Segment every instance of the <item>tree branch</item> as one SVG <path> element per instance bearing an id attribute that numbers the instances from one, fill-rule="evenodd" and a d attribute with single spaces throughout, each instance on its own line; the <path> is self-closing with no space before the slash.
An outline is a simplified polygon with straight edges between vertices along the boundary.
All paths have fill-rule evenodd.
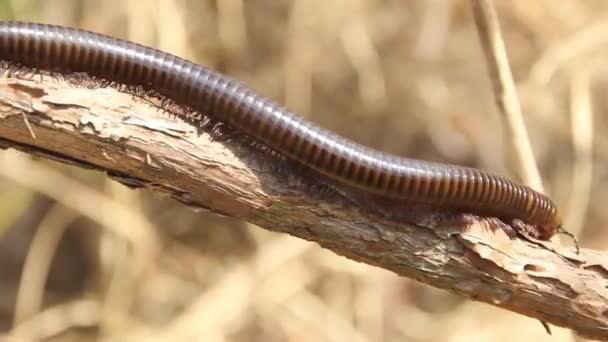
<path id="1" fill-rule="evenodd" d="M 143 186 L 171 196 L 183 202 L 248 221 L 270 230 L 286 233 L 316 242 L 340 255 L 387 269 L 404 276 L 556 325 L 570 328 L 587 337 L 608 339 L 607 295 L 608 259 L 600 253 L 583 249 L 580 255 L 573 255 L 571 250 L 556 252 L 553 245 L 508 238 L 504 232 L 486 221 L 438 223 L 435 216 L 423 214 L 411 224 L 393 222 L 368 213 L 339 196 L 328 196 L 316 190 L 314 178 L 288 172 L 290 163 L 243 144 L 238 138 L 218 139 L 158 110 L 144 100 L 111 88 L 89 89 L 47 76 L 24 79 L 4 74 L 0 79 L 0 137 L 3 146 L 107 172 L 115 178 L 133 186 Z"/>

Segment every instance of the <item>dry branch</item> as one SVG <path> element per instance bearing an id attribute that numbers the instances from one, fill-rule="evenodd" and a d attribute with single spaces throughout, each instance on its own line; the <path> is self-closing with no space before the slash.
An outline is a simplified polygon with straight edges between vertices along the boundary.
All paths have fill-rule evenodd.
<path id="1" fill-rule="evenodd" d="M 505 122 L 513 155 L 516 162 L 518 174 L 523 182 L 532 188 L 542 193 L 543 189 L 541 177 L 536 162 L 521 109 L 519 99 L 510 66 L 496 11 L 491 0 L 471 0 L 474 19 L 488 68 L 495 98 L 498 109 Z"/>
<path id="2" fill-rule="evenodd" d="M 4 75 L 0 80 L 0 137 L 4 146 L 109 172 L 124 181 L 170 195 L 184 202 L 248 221 L 270 230 L 286 233 L 315 242 L 351 259 L 378 266 L 416 280 L 560 326 L 568 327 L 587 337 L 608 339 L 607 298 L 608 259 L 600 253 L 583 249 L 578 257 L 565 250 L 559 254 L 551 249 L 558 247 L 508 238 L 502 230 L 490 229 L 490 223 L 458 224 L 437 228 L 434 217 L 422 217 L 414 224 L 394 223 L 363 212 L 357 207 L 338 197 L 328 200 L 301 185 L 307 182 L 295 174 L 285 178 L 274 172 L 281 161 L 235 140 L 219 141 L 183 122 L 160 112 L 143 100 L 112 88 L 86 89 L 47 76 L 24 79 Z M 27 122 L 35 134 L 35 139 L 28 128 Z"/>

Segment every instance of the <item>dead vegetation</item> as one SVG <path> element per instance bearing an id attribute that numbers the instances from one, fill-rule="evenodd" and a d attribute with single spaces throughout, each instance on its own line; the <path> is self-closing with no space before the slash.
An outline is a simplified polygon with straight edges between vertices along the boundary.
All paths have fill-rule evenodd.
<path id="1" fill-rule="evenodd" d="M 538 322 L 463 299 L 331 254 L 315 245 L 211 215 L 193 212 L 171 201 L 132 191 L 97 174 L 3 151 L 1 204 L 3 240 L 0 244 L 0 323 L 3 331 L 31 331 L 34 326 L 44 335 L 61 340 L 103 337 L 109 340 L 149 340 L 152 336 L 175 341 L 194 334 L 203 340 L 358 340 L 365 341 L 475 339 L 549 338 Z M 194 1 L 90 1 L 12 1 L 12 18 L 81 27 L 133 40 L 194 59 L 227 73 L 316 122 L 360 142 L 400 155 L 479 167 L 515 177 L 516 172 L 508 155 L 508 139 L 494 104 L 492 89 L 468 1 L 272 0 L 250 3 L 242 0 Z M 584 246 L 602 250 L 607 236 L 602 232 L 608 213 L 603 209 L 604 137 L 592 131 L 602 132 L 605 43 L 608 38 L 608 4 L 598 1 L 520 1 L 496 2 L 528 132 L 546 189 L 563 209 L 568 229 L 580 235 Z M 36 170 L 47 181 L 102 214 L 84 219 L 83 213 L 65 207 L 7 180 L 24 170 Z M 569 332 L 555 329 L 556 338 L 570 339 Z"/>

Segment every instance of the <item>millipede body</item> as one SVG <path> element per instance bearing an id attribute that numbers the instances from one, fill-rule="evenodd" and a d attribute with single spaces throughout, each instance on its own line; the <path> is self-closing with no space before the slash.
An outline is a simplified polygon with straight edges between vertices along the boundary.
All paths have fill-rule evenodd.
<path id="1" fill-rule="evenodd" d="M 546 240 L 556 233 L 561 224 L 555 205 L 548 197 L 527 187 L 489 173 L 476 169 L 404 158 L 381 152 L 354 142 L 313 124 L 260 96 L 245 86 L 205 67 L 161 51 L 99 34 L 70 28 L 48 25 L 12 22 L 0 22 L 0 60 L 31 68 L 65 72 L 84 72 L 92 76 L 127 85 L 139 86 L 159 93 L 177 103 L 193 109 L 192 114 L 183 114 L 186 121 L 197 122 L 203 113 L 249 136 L 285 156 L 319 172 L 336 181 L 375 194 L 445 208 L 467 211 L 482 215 L 495 216 L 506 220 L 519 219 L 537 228 L 536 237 Z"/>

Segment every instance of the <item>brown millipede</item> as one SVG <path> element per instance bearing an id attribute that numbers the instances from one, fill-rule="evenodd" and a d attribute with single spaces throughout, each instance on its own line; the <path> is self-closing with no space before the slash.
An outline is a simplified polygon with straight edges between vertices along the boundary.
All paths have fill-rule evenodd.
<path id="1" fill-rule="evenodd" d="M 519 219 L 537 227 L 536 237 L 547 240 L 560 229 L 560 219 L 554 204 L 549 198 L 527 187 L 477 169 L 403 158 L 375 150 L 351 141 L 307 121 L 255 93 L 245 86 L 218 73 L 179 57 L 137 44 L 95 33 L 60 26 L 12 22 L 1 22 L 0 27 L 0 60 L 31 68 L 65 72 L 81 72 L 110 81 L 137 86 L 156 91 L 174 101 L 229 125 L 276 151 L 325 175 L 336 181 L 379 195 L 506 219 Z M 184 114 L 186 120 L 196 122 L 200 116 Z"/>

